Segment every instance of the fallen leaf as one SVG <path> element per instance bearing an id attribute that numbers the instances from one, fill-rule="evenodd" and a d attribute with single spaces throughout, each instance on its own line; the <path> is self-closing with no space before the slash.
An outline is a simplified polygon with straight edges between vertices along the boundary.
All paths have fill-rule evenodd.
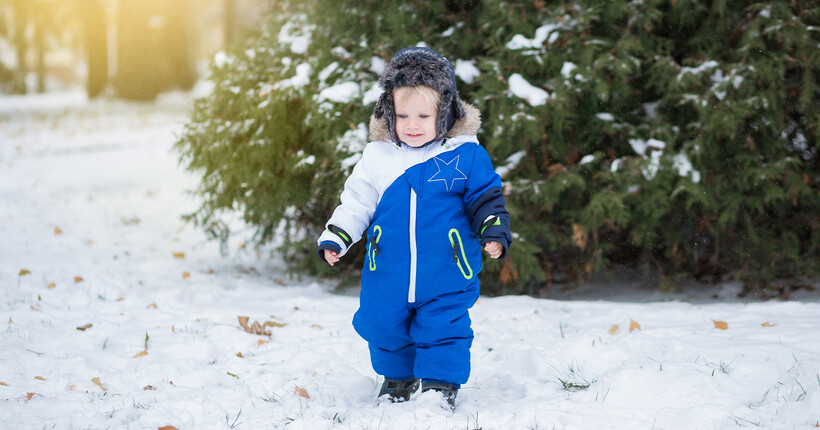
<path id="1" fill-rule="evenodd" d="M 28 393 L 27 394 L 27 401 L 30 401 L 36 393 L 30 392 Z"/>
<path id="2" fill-rule="evenodd" d="M 84 281 L 84 279 L 82 277 L 78 276 L 74 276 L 74 279 L 75 283 L 79 283 Z"/>
<path id="3" fill-rule="evenodd" d="M 237 316 L 240 325 L 246 332 L 251 333 L 252 333 L 252 329 L 248 326 L 249 317 L 245 316 Z"/>
<path id="4" fill-rule="evenodd" d="M 235 355 L 240 358 L 244 358 L 241 352 L 240 352 Z"/>
<path id="5" fill-rule="evenodd" d="M 63 234 L 63 230 L 61 228 L 57 227 L 55 227 L 54 230 L 54 234 L 57 235 L 61 235 Z"/>
<path id="6" fill-rule="evenodd" d="M 47 381 L 46 380 L 44 377 L 40 376 L 35 376 L 34 379 L 43 381 Z"/>
<path id="7" fill-rule="evenodd" d="M 69 386 L 69 390 L 71 391 L 75 391 L 76 387 L 76 386 L 72 384 L 70 385 Z"/>
<path id="8" fill-rule="evenodd" d="M 13 323 L 12 317 L 10 315 L 8 321 L 9 323 Z"/>
<path id="9" fill-rule="evenodd" d="M 228 375 L 233 377 L 237 379 L 239 379 L 239 377 L 235 374 L 230 372 L 226 372 Z"/>
<path id="10" fill-rule="evenodd" d="M 152 391 L 157 389 L 155 387 L 151 385 L 148 385 L 143 388 L 144 391 Z"/>
<path id="11" fill-rule="evenodd" d="M 190 278 L 191 274 L 188 272 L 183 272 L 182 277 L 184 279 Z"/>
<path id="12" fill-rule="evenodd" d="M 175 325 L 172 325 L 171 329 L 173 334 L 174 332 L 175 334 Z"/>
<path id="13" fill-rule="evenodd" d="M 773 327 L 777 324 L 774 324 L 769 322 L 765 322 L 761 324 L 761 326 L 766 327 Z"/>
<path id="14" fill-rule="evenodd" d="M 156 303 L 152 303 L 148 305 L 147 304 L 146 309 L 152 309 L 150 308 L 156 309 L 158 308 Z"/>
<path id="15" fill-rule="evenodd" d="M 725 330 L 729 329 L 728 328 L 728 324 L 726 322 L 713 320 L 714 325 L 716 329 Z"/>
<path id="16" fill-rule="evenodd" d="M 609 330 L 609 334 L 612 335 L 616 334 L 617 333 L 619 329 L 619 325 L 615 324 L 617 325 L 613 325 Z"/>
<path id="17" fill-rule="evenodd" d="M 185 257 L 185 253 L 179 252 L 175 253 L 173 253 L 173 257 L 177 259 L 184 259 Z"/>
<path id="18" fill-rule="evenodd" d="M 177 428 L 169 425 L 170 426 L 167 426 L 159 427 L 158 430 L 177 430 Z"/>
<path id="19" fill-rule="evenodd" d="M 22 269 L 18 272 L 18 276 L 23 276 L 31 274 L 31 273 L 32 272 L 27 269 Z"/>
<path id="20" fill-rule="evenodd" d="M 263 335 L 270 336 L 272 332 L 267 331 L 258 321 L 253 321 L 255 322 L 252 324 L 253 332 L 254 333 L 259 335 Z"/>
<path id="21" fill-rule="evenodd" d="M 264 323 L 265 328 L 266 327 L 283 327 L 287 325 L 286 323 L 281 323 L 270 321 L 268 321 Z"/>
<path id="22" fill-rule="evenodd" d="M 634 331 L 635 330 L 640 330 L 642 329 L 639 323 L 635 322 L 634 320 L 630 319 L 630 324 L 629 329 L 630 333 Z"/>
<path id="23" fill-rule="evenodd" d="M 75 328 L 80 331 L 84 331 L 92 327 L 94 325 L 90 323 Z"/>
<path id="24" fill-rule="evenodd" d="M 311 328 L 321 329 L 324 327 L 318 324 L 313 324 L 312 323 Z"/>
<path id="25" fill-rule="evenodd" d="M 92 382 L 99 387 L 104 391 L 108 391 L 107 390 L 103 385 L 99 377 L 95 377 L 91 379 Z"/>
<path id="26" fill-rule="evenodd" d="M 136 358 L 141 357 L 148 355 L 147 349 L 142 351 L 134 355 L 132 358 Z"/>
<path id="27" fill-rule="evenodd" d="M 258 346 L 261 346 L 265 344 L 269 343 L 269 341 L 263 340 L 259 340 L 258 342 Z"/>
<path id="28" fill-rule="evenodd" d="M 41 311 L 41 306 L 38 302 L 38 304 L 32 305 L 30 305 L 30 308 L 35 311 Z"/>
<path id="29" fill-rule="evenodd" d="M 116 302 L 121 302 L 125 300 L 125 298 L 124 297 L 120 297 L 118 298 L 117 298 Z"/>
<path id="30" fill-rule="evenodd" d="M 310 396 L 304 388 L 297 386 L 295 386 L 294 393 L 300 396 L 301 397 L 308 399 L 310 399 Z"/>
<path id="31" fill-rule="evenodd" d="M 10 386 L 5 382 L 4 382 L 0 381 L 0 386 Z"/>
<path id="32" fill-rule="evenodd" d="M 264 326 L 259 323 L 258 321 L 254 321 L 250 326 L 248 323 L 250 318 L 246 316 L 237 316 L 238 320 L 241 327 L 248 333 L 270 336 L 271 334 L 269 331 L 265 330 Z M 267 327 L 268 323 L 265 324 Z"/>
<path id="33" fill-rule="evenodd" d="M 56 284 L 53 282 L 52 282 L 47 285 L 48 290 L 49 289 L 53 289 L 56 288 Z"/>

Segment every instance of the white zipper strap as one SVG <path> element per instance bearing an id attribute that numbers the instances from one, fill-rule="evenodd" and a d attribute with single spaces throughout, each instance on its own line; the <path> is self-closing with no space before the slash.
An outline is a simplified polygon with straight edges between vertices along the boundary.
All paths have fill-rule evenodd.
<path id="1" fill-rule="evenodd" d="M 417 255 L 416 232 L 416 218 L 417 196 L 411 186 L 410 195 L 409 218 L 409 236 L 410 258 L 409 291 L 408 289 L 408 303 L 415 303 L 416 293 Z"/>

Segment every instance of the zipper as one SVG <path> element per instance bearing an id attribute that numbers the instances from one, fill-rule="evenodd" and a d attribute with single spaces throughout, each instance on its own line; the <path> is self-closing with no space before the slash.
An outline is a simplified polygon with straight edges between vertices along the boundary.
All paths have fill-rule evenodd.
<path id="1" fill-rule="evenodd" d="M 447 233 L 453 250 L 453 260 L 458 266 L 463 276 L 467 279 L 471 279 L 474 275 L 473 271 L 468 262 L 461 237 L 457 229 L 453 228 Z"/>
<path id="2" fill-rule="evenodd" d="M 373 229 L 373 233 L 369 238 L 367 246 L 368 250 L 369 266 L 369 271 L 375 271 L 376 269 L 375 256 L 380 254 L 378 244 L 382 231 L 380 226 L 376 225 Z"/>
<path id="3" fill-rule="evenodd" d="M 417 196 L 415 191 L 411 186 L 410 193 L 409 220 L 409 234 L 410 256 L 410 270 L 408 294 L 408 303 L 414 303 L 416 298 L 416 285 L 417 263 L 416 225 Z"/>

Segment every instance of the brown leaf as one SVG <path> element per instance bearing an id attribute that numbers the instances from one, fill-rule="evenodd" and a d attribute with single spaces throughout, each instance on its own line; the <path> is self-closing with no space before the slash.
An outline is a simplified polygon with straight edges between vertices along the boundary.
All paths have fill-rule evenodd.
<path id="1" fill-rule="evenodd" d="M 84 279 L 82 277 L 78 276 L 74 276 L 74 279 L 75 283 L 79 283 L 84 281 Z"/>
<path id="2" fill-rule="evenodd" d="M 769 322 L 765 322 L 761 324 L 761 326 L 766 327 L 773 327 L 777 324 L 774 324 Z"/>
<path id="3" fill-rule="evenodd" d="M 32 305 L 30 305 L 30 308 L 35 311 L 41 311 L 41 306 L 38 302 L 38 304 Z"/>
<path id="4" fill-rule="evenodd" d="M 264 323 L 265 328 L 266 327 L 284 327 L 288 324 L 284 323 L 280 323 L 272 321 L 268 321 Z"/>
<path id="5" fill-rule="evenodd" d="M 168 425 L 168 426 L 159 427 L 158 430 L 177 430 L 177 428 L 173 426 Z"/>
<path id="6" fill-rule="evenodd" d="M 182 277 L 184 279 L 190 278 L 191 274 L 188 272 L 183 272 Z"/>
<path id="7" fill-rule="evenodd" d="M 308 399 L 310 399 L 310 396 L 304 388 L 297 386 L 295 386 L 294 393 L 300 396 L 301 397 Z"/>
<path id="8" fill-rule="evenodd" d="M 53 289 L 56 288 L 56 283 L 52 282 L 47 285 L 48 290 L 49 289 Z"/>
<path id="9" fill-rule="evenodd" d="M 580 224 L 573 224 L 573 230 L 572 239 L 574 244 L 583 251 L 587 244 L 587 237 L 586 233 L 583 228 Z"/>
<path id="10" fill-rule="evenodd" d="M 155 387 L 151 385 L 148 385 L 143 388 L 144 391 L 151 391 L 156 390 L 156 387 Z"/>
<path id="11" fill-rule="evenodd" d="M 13 323 L 12 317 L 10 315 L 8 321 L 9 323 Z"/>
<path id="12" fill-rule="evenodd" d="M 614 335 L 618 332 L 619 328 L 619 325 L 615 324 L 609 329 L 609 333 L 610 335 Z"/>
<path id="13" fill-rule="evenodd" d="M 136 358 L 141 357 L 149 355 L 148 354 L 147 350 L 144 350 L 134 355 L 132 358 Z"/>
<path id="14" fill-rule="evenodd" d="M 22 269 L 18 272 L 18 276 L 23 276 L 31 274 L 31 273 L 32 272 L 27 269 Z"/>
<path id="15" fill-rule="evenodd" d="M 179 252 L 175 252 L 177 253 L 173 253 L 173 257 L 177 259 L 184 259 L 185 257 L 185 253 Z"/>
<path id="16" fill-rule="evenodd" d="M 63 234 L 63 230 L 61 228 L 57 227 L 55 227 L 54 230 L 54 234 L 57 235 L 61 235 Z"/>
<path id="17" fill-rule="evenodd" d="M 10 386 L 5 382 L 4 382 L 0 381 L 0 386 Z"/>
<path id="18" fill-rule="evenodd" d="M 47 381 L 46 380 L 44 377 L 40 376 L 35 376 L 34 379 L 43 381 Z"/>
<path id="19" fill-rule="evenodd" d="M 30 392 L 28 393 L 27 394 L 27 401 L 30 401 L 37 393 Z"/>
<path id="20" fill-rule="evenodd" d="M 104 391 L 108 391 L 107 390 L 103 385 L 99 377 L 95 377 L 91 379 L 92 382 Z"/>
<path id="21" fill-rule="evenodd" d="M 146 309 L 156 309 L 158 308 L 156 303 L 152 303 L 148 305 L 147 304 Z"/>
<path id="22" fill-rule="evenodd" d="M 258 346 L 261 346 L 268 343 L 270 342 L 266 340 L 259 340 L 258 342 Z"/>
<path id="23" fill-rule="evenodd" d="M 254 333 L 259 335 L 263 335 L 270 336 L 272 332 L 267 331 L 258 321 L 253 321 L 255 322 L 252 324 L 253 332 Z"/>
<path id="24" fill-rule="evenodd" d="M 237 316 L 240 325 L 245 331 L 249 333 L 253 333 L 253 330 L 248 326 L 249 317 L 245 316 Z"/>
<path id="25" fill-rule="evenodd" d="M 69 385 L 69 390 L 71 391 L 75 391 L 76 387 L 74 384 L 70 384 L 72 385 Z"/>
<path id="26" fill-rule="evenodd" d="M 635 322 L 634 320 L 630 319 L 630 324 L 629 329 L 630 333 L 634 331 L 635 330 L 640 330 L 642 329 L 639 323 Z"/>
<path id="27" fill-rule="evenodd" d="M 714 325 L 716 329 L 725 330 L 729 329 L 728 328 L 728 324 L 727 323 L 723 321 L 719 321 L 713 320 Z"/>
<path id="28" fill-rule="evenodd" d="M 94 325 L 90 323 L 89 323 L 82 326 L 76 327 L 76 330 L 83 331 L 84 331 L 92 327 Z"/>
<path id="29" fill-rule="evenodd" d="M 244 358 L 243 354 L 240 352 L 235 355 L 240 358 Z"/>

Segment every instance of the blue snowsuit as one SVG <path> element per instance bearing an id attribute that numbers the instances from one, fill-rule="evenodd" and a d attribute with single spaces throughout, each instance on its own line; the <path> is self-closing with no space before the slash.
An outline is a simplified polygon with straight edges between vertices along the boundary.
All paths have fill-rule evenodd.
<path id="1" fill-rule="evenodd" d="M 361 280 L 360 307 L 353 319 L 354 328 L 368 342 L 374 371 L 390 379 L 401 380 L 416 378 L 460 385 L 467 381 L 470 371 L 470 348 L 473 337 L 468 311 L 479 297 L 478 274 L 482 267 L 481 247 L 487 241 L 496 241 L 504 245 L 503 258 L 511 241 L 509 230 L 509 215 L 504 206 L 500 177 L 495 173 L 488 154 L 478 143 L 475 133 L 479 123 L 477 110 L 467 104 L 468 117 L 456 123 L 448 138 L 417 148 L 392 142 L 381 131 L 377 120 L 371 119 L 371 139 L 386 138 L 369 143 L 346 183 L 339 206 L 327 224 L 327 229 L 318 239 L 320 258 L 325 248 L 346 253 L 354 239 L 365 235 L 367 253 Z"/>

